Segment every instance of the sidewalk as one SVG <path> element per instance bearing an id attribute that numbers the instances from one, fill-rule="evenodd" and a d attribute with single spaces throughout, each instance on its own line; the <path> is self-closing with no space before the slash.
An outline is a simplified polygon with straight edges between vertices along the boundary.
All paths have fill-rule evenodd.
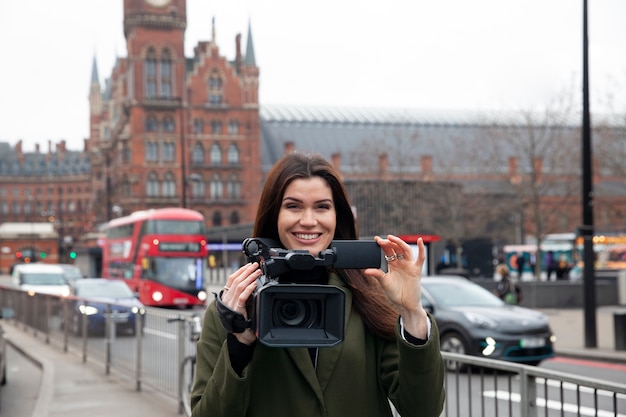
<path id="1" fill-rule="evenodd" d="M 78 355 L 71 353 L 64 353 L 59 347 L 46 345 L 42 337 L 36 337 L 9 322 L 2 325 L 8 342 L 19 352 L 39 364 L 42 369 L 42 379 L 32 417 L 134 417 L 139 416 L 162 417 L 180 417 L 176 400 L 164 394 L 143 386 L 141 391 L 136 391 L 133 381 L 113 374 L 106 376 L 103 367 L 89 362 L 83 363 Z"/>
<path id="2" fill-rule="evenodd" d="M 59 348 L 45 344 L 43 340 L 35 337 L 9 322 L 3 325 L 9 343 L 17 350 L 41 365 L 43 375 L 38 398 L 32 417 L 83 417 L 87 415 L 94 417 L 134 417 L 141 415 L 156 417 L 179 417 L 177 403 L 175 399 L 147 387 L 142 387 L 142 391 L 136 391 L 133 382 L 114 374 L 107 376 L 102 369 L 89 362 L 83 364 L 77 355 L 72 353 L 63 353 Z M 600 307 L 596 311 L 597 348 L 585 348 L 584 313 L 583 309 L 541 309 L 549 318 L 551 327 L 557 338 L 555 348 L 557 356 L 564 356 L 581 359 L 598 360 L 626 364 L 626 351 L 615 351 L 613 331 L 613 312 L 626 312 L 626 307 Z"/>

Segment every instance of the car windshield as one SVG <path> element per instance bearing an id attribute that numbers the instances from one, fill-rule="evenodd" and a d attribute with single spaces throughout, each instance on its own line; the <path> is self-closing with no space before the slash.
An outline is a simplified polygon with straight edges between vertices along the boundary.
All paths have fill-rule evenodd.
<path id="1" fill-rule="evenodd" d="M 80 297 L 89 298 L 132 298 L 134 295 L 128 286 L 123 282 L 100 282 L 102 283 L 81 284 L 76 286 L 76 295 Z"/>
<path id="2" fill-rule="evenodd" d="M 61 273 L 29 272 L 21 274 L 21 283 L 25 285 L 63 285 L 67 283 L 63 274 Z"/>
<path id="3" fill-rule="evenodd" d="M 503 301 L 487 290 L 480 286 L 469 282 L 460 280 L 458 281 L 454 280 L 443 282 L 427 282 L 427 277 L 421 281 L 428 292 L 439 306 L 444 307 L 475 306 L 484 306 L 486 307 L 503 305 Z"/>

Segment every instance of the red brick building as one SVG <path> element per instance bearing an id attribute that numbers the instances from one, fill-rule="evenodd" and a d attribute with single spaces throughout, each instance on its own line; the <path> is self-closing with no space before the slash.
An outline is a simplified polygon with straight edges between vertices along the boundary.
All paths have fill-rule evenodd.
<path id="1" fill-rule="evenodd" d="M 90 95 L 90 127 L 89 152 L 93 174 L 94 208 L 92 218 L 94 224 L 103 222 L 120 213 L 126 214 L 140 209 L 176 206 L 185 206 L 203 212 L 209 225 L 227 225 L 251 221 L 261 182 L 259 106 L 258 99 L 259 70 L 255 63 L 252 35 L 248 30 L 246 54 L 242 54 L 240 35 L 236 39 L 236 56 L 231 62 L 221 55 L 215 40 L 215 28 L 212 40 L 199 43 L 194 49 L 193 58 L 184 56 L 184 37 L 186 22 L 186 0 L 153 1 L 141 0 L 124 0 L 124 30 L 127 43 L 127 58 L 119 58 L 103 91 L 98 81 L 96 61 L 94 62 Z"/>

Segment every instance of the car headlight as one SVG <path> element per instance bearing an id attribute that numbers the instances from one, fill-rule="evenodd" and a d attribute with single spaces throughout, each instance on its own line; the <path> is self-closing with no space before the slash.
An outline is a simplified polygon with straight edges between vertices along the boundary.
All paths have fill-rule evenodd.
<path id="1" fill-rule="evenodd" d="M 497 322 L 485 316 L 478 314 L 470 312 L 463 312 L 466 319 L 471 323 L 477 327 L 481 328 L 490 329 L 495 329 L 497 326 Z"/>
<path id="2" fill-rule="evenodd" d="M 98 309 L 95 307 L 87 305 L 80 305 L 79 307 L 79 311 L 84 315 L 93 315 L 98 313 Z"/>

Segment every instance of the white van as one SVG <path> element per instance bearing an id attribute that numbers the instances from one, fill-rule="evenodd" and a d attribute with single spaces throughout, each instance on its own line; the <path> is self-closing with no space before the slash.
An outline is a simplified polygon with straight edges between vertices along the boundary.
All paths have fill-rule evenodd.
<path id="1" fill-rule="evenodd" d="M 15 266 L 12 275 L 12 280 L 14 285 L 25 291 L 30 291 L 38 293 L 43 293 L 63 296 L 67 296 L 70 292 L 70 288 L 65 276 L 63 268 L 58 265 L 39 263 L 32 263 L 28 264 L 20 264 Z"/>

